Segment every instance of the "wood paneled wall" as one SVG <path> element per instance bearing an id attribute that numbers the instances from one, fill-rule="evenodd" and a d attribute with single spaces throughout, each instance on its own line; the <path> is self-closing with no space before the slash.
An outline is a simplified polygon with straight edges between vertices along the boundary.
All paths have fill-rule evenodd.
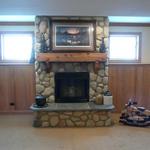
<path id="1" fill-rule="evenodd" d="M 35 75 L 34 66 L 32 65 L 2 65 L 4 66 L 0 66 L 0 112 L 25 112 L 29 110 L 29 108 L 34 101 L 35 95 Z"/>
<path id="2" fill-rule="evenodd" d="M 129 98 L 133 98 L 137 101 L 139 106 L 143 106 L 149 109 L 150 109 L 150 64 L 135 64 L 131 65 L 127 64 L 110 64 L 109 67 L 109 88 L 113 95 L 114 104 L 116 108 L 116 111 L 119 112 L 123 109 L 125 103 L 127 103 Z"/>

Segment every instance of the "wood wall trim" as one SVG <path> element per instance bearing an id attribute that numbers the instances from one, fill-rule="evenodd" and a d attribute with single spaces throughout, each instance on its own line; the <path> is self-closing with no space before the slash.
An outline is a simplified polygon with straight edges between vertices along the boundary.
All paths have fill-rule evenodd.
<path id="1" fill-rule="evenodd" d="M 117 22 L 119 23 L 109 23 L 110 27 L 113 26 L 111 27 L 116 26 L 122 26 L 135 27 L 150 27 L 150 23 L 121 23 Z"/>
<path id="2" fill-rule="evenodd" d="M 34 26 L 34 22 L 0 22 L 0 26 Z"/>

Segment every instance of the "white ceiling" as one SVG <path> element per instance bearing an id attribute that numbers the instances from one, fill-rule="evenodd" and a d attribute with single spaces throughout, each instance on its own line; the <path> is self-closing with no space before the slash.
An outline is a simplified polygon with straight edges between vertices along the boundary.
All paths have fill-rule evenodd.
<path id="1" fill-rule="evenodd" d="M 62 15 L 83 16 L 150 16 L 150 0 L 0 0 L 0 15 L 59 15 L 64 16 Z"/>

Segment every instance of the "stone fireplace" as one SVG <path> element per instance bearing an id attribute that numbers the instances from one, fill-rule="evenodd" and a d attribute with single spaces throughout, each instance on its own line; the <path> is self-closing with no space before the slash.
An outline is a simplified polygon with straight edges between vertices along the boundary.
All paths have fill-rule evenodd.
<path id="1" fill-rule="evenodd" d="M 71 60 L 70 62 L 54 61 L 56 62 L 38 61 L 38 58 L 35 62 L 36 80 L 36 94 L 45 96 L 49 106 L 44 108 L 34 108 L 32 105 L 31 108 L 35 113 L 35 118 L 33 126 L 38 127 L 85 127 L 104 126 L 108 126 L 112 124 L 111 112 L 114 107 L 112 106 L 97 105 L 94 103 L 104 92 L 108 90 L 108 68 L 107 61 L 100 62 L 100 67 L 95 71 L 95 62 L 86 62 L 81 60 L 78 62 L 74 62 Z M 95 49 L 94 53 L 99 53 L 100 46 L 103 38 L 107 49 L 108 47 L 109 23 L 107 17 L 53 17 L 37 16 L 35 23 L 36 31 L 35 29 L 36 37 L 36 43 L 35 47 L 36 51 L 36 59 L 41 50 L 43 46 L 43 37 L 44 39 L 44 48 L 46 48 L 46 54 L 52 54 L 51 47 L 51 28 L 51 20 L 71 20 L 75 21 L 84 20 L 95 20 L 96 24 L 95 31 Z M 71 56 L 72 54 L 68 55 Z"/>

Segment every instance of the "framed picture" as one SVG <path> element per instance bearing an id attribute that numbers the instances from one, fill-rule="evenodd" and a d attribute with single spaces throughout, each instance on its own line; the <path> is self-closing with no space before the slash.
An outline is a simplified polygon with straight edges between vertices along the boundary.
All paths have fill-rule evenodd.
<path id="1" fill-rule="evenodd" d="M 59 51 L 65 51 L 69 50 L 74 51 L 94 51 L 95 44 L 94 43 L 94 27 L 95 27 L 93 22 L 53 22 L 52 25 L 52 50 Z"/>

